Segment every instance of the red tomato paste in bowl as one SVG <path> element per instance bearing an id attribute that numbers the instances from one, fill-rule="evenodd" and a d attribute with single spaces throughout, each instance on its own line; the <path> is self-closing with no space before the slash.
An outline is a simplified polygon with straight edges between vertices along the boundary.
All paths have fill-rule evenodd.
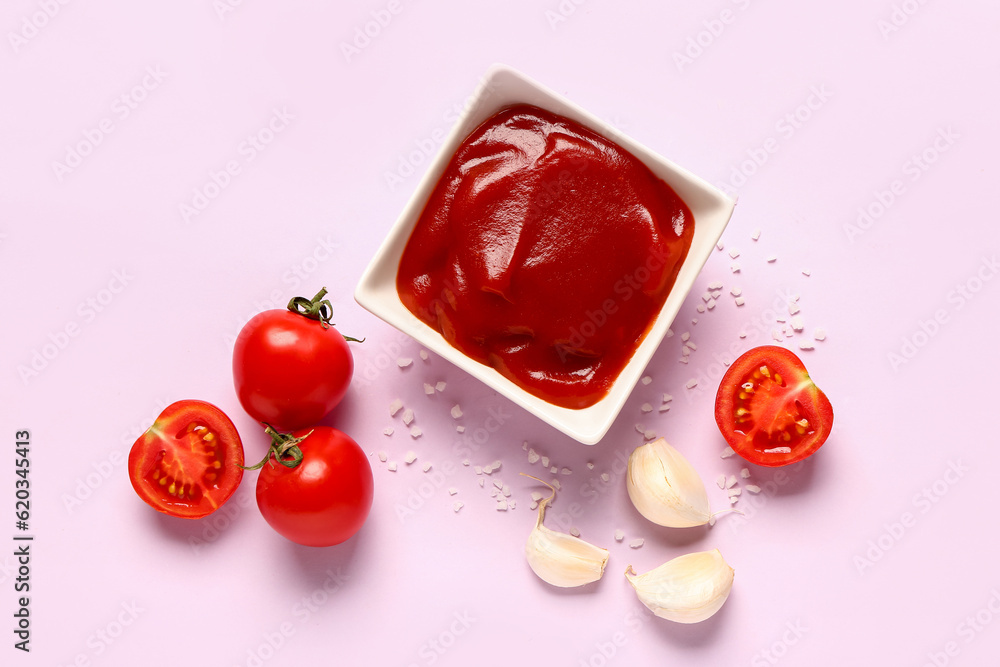
<path id="1" fill-rule="evenodd" d="M 691 244 L 695 223 L 688 207 L 669 186 L 629 152 L 574 121 L 529 105 L 506 107 L 479 126 L 459 146 L 429 198 L 401 256 L 396 286 L 403 305 L 467 356 L 492 367 L 524 390 L 553 404 L 574 410 L 591 406 L 604 397 L 645 336 L 662 307 Z"/>

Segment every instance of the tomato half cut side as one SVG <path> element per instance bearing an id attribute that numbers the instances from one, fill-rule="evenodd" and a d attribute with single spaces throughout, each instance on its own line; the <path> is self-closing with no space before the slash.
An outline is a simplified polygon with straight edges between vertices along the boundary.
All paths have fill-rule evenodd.
<path id="1" fill-rule="evenodd" d="M 200 518 L 214 512 L 233 494 L 243 477 L 244 452 L 240 437 L 232 421 L 216 406 L 200 400 L 182 400 L 169 405 L 131 448 L 128 463 L 130 481 L 139 497 L 159 512 L 182 518 Z"/>
<path id="2" fill-rule="evenodd" d="M 833 410 L 830 401 L 811 379 L 803 363 L 793 352 L 779 346 L 761 346 L 746 352 L 732 364 L 723 377 L 716 396 L 715 415 L 719 428 L 730 447 L 745 460 L 758 465 L 772 467 L 790 465 L 811 455 L 828 439 L 833 423 Z"/>

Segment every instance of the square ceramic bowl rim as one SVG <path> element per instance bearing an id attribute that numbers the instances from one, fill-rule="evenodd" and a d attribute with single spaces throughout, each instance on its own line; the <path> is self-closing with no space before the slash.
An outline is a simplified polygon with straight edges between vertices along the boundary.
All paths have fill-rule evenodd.
<path id="1" fill-rule="evenodd" d="M 673 321 L 729 221 L 736 203 L 719 189 L 650 150 L 573 103 L 510 67 L 496 63 L 487 70 L 461 116 L 443 142 L 411 197 L 362 275 L 355 291 L 355 299 L 362 307 L 484 383 L 527 411 L 583 444 L 592 445 L 601 441 L 616 419 Z M 575 410 L 554 405 L 525 391 L 491 367 L 473 360 L 446 341 L 440 333 L 420 320 L 403 305 L 396 290 L 396 277 L 403 250 L 430 195 L 461 142 L 485 120 L 501 109 L 519 103 L 532 104 L 582 124 L 629 151 L 672 187 L 691 209 L 695 222 L 695 233 L 691 246 L 663 307 L 627 365 L 615 380 L 608 394 L 592 406 Z"/>

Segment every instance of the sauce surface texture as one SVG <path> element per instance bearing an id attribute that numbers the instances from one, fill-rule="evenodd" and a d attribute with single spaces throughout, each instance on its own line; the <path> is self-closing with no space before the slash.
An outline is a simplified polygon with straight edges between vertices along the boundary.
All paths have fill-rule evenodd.
<path id="1" fill-rule="evenodd" d="M 553 404 L 574 409 L 589 407 L 604 397 L 641 342 L 661 309 L 691 244 L 695 223 L 688 207 L 669 186 L 626 150 L 575 122 L 529 105 L 507 107 L 483 123 L 461 144 L 432 193 L 405 247 L 397 276 L 397 292 L 406 307 L 467 356 L 491 366 L 526 391 Z"/>

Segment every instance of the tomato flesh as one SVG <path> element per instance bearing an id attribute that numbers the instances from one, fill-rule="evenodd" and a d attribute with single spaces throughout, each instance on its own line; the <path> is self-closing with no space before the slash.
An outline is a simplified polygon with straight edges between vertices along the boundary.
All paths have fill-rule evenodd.
<path id="1" fill-rule="evenodd" d="M 289 540 L 307 546 L 325 547 L 342 543 L 358 532 L 366 520 L 373 502 L 374 482 L 370 463 L 361 447 L 351 438 L 339 430 L 323 426 L 292 432 L 292 437 L 305 439 L 298 445 L 302 453 L 302 460 L 294 467 L 287 467 L 270 458 L 261 468 L 256 487 L 257 503 L 263 517 L 272 528 Z"/>
<path id="2" fill-rule="evenodd" d="M 230 419 L 217 407 L 204 401 L 184 400 L 169 405 L 131 448 L 128 461 L 130 481 L 139 497 L 159 512 L 182 518 L 200 518 L 213 512 L 227 500 L 237 488 L 243 476 L 244 451 L 238 432 Z"/>
<path id="3" fill-rule="evenodd" d="M 833 422 L 833 411 L 829 400 L 810 378 L 801 360 L 787 349 L 775 346 L 762 346 L 748 351 L 731 365 L 721 381 L 716 400 L 715 413 L 717 423 L 728 444 L 743 458 L 758 465 L 775 467 L 797 462 L 813 454 L 828 438 Z"/>

